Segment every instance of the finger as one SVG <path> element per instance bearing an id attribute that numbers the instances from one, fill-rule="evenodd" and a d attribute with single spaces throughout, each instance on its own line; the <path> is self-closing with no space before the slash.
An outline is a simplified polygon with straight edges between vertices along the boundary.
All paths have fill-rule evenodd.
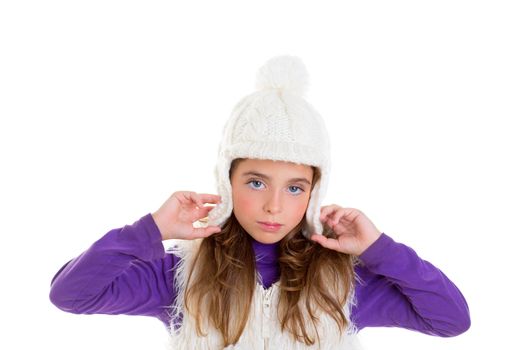
<path id="1" fill-rule="evenodd" d="M 346 224 L 351 224 L 355 223 L 356 218 L 357 218 L 362 215 L 364 216 L 364 215 L 359 209 L 353 208 L 347 208 L 347 213 L 343 216 L 340 218 L 340 222 Z"/>
<path id="2" fill-rule="evenodd" d="M 193 202 L 199 207 L 199 209 L 203 207 L 204 205 L 201 199 L 201 196 L 198 194 L 194 192 L 190 192 L 190 197 Z"/>
<path id="3" fill-rule="evenodd" d="M 325 238 L 323 235 L 319 234 L 312 234 L 310 238 L 311 240 L 320 244 L 321 244 L 321 241 Z"/>
<path id="4" fill-rule="evenodd" d="M 311 236 L 311 240 L 312 240 L 318 243 L 322 246 L 326 248 L 338 251 L 341 251 L 340 245 L 338 240 L 330 238 L 328 238 L 322 235 L 315 234 Z"/>
<path id="5" fill-rule="evenodd" d="M 191 191 L 182 191 L 174 193 L 176 197 L 180 202 L 181 204 L 191 206 L 196 205 L 194 206 L 199 206 L 199 204 L 196 197 L 196 193 Z"/>
<path id="6" fill-rule="evenodd" d="M 331 219 L 333 225 L 337 225 L 342 217 L 351 214 L 353 210 L 352 208 L 341 208 L 335 212 Z"/>
<path id="7" fill-rule="evenodd" d="M 212 194 L 199 194 L 201 201 L 205 203 L 216 204 L 220 203 L 222 201 L 221 196 Z"/>
<path id="8" fill-rule="evenodd" d="M 207 226 L 209 227 L 201 228 L 194 228 L 192 234 L 193 238 L 204 238 L 216 233 L 219 233 L 221 230 L 221 228 L 217 226 Z"/>
<path id="9" fill-rule="evenodd" d="M 196 209 L 197 210 L 192 213 L 192 221 L 199 220 L 203 219 L 203 218 L 207 217 L 210 211 L 216 207 L 214 206 L 204 206 L 204 207 Z"/>
<path id="10" fill-rule="evenodd" d="M 323 221 L 325 221 L 327 217 L 331 216 L 340 206 L 336 205 L 337 204 L 333 204 L 331 205 L 325 206 L 321 208 L 320 220 Z"/>
<path id="11" fill-rule="evenodd" d="M 336 208 L 335 210 L 328 215 L 326 217 L 324 223 L 328 226 L 333 229 L 336 225 L 338 223 L 334 218 L 340 211 L 341 210 L 340 208 Z"/>

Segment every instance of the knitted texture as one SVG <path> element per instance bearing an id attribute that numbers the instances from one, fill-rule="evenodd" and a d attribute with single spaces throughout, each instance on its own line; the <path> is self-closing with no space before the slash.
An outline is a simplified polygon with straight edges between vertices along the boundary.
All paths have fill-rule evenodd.
<path id="1" fill-rule="evenodd" d="M 321 178 L 312 190 L 309 204 L 306 213 L 306 227 L 302 233 L 307 237 L 314 233 L 322 234 L 323 229 L 319 219 L 321 203 L 326 193 L 330 171 L 330 147 L 328 134 L 323 120 L 319 114 L 303 97 L 308 87 L 308 73 L 302 61 L 297 56 L 283 55 L 268 60 L 257 72 L 256 91 L 242 98 L 235 106 L 228 121 L 224 127 L 222 140 L 220 144 L 215 172 L 217 191 L 222 198 L 222 203 L 218 204 L 209 214 L 209 224 L 222 226 L 233 211 L 232 193 L 229 172 L 232 161 L 237 158 L 246 158 L 285 161 L 318 167 Z"/>

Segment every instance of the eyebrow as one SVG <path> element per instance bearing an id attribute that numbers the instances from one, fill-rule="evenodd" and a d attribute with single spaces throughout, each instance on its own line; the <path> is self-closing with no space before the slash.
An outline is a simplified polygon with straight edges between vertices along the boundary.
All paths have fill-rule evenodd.
<path id="1" fill-rule="evenodd" d="M 249 171 L 244 173 L 243 172 L 242 176 L 254 176 L 259 177 L 270 181 L 273 179 L 269 176 L 255 171 Z M 310 181 L 309 181 L 305 178 L 292 178 L 288 180 L 288 183 L 297 182 L 301 182 L 311 185 Z"/>

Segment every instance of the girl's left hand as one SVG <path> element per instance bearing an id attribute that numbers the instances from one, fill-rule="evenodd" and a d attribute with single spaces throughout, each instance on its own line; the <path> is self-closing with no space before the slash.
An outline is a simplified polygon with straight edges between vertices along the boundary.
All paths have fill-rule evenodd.
<path id="1" fill-rule="evenodd" d="M 333 230 L 337 237 L 336 239 L 327 237 L 320 234 L 312 234 L 311 239 L 324 247 L 348 254 L 359 256 L 373 243 L 380 237 L 381 233 L 364 213 L 354 208 L 343 208 L 335 204 L 321 207 L 320 219 L 322 223 L 326 224 Z"/>

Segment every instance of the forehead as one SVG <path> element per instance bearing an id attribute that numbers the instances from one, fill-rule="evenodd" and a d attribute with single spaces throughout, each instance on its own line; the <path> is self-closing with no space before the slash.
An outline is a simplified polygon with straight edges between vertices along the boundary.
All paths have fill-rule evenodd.
<path id="1" fill-rule="evenodd" d="M 235 170 L 235 173 L 242 175 L 243 173 L 252 171 L 262 173 L 269 176 L 279 178 L 305 177 L 311 179 L 313 172 L 312 166 L 290 162 L 269 160 L 253 159 L 245 159 L 240 161 Z"/>

